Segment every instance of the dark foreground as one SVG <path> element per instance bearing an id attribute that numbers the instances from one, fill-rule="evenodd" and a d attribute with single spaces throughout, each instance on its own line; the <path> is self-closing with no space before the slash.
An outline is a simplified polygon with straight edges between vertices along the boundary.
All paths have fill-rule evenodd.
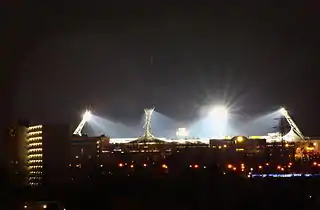
<path id="1" fill-rule="evenodd" d="M 101 209 L 137 209 L 141 210 L 146 209 L 213 209 L 217 208 L 224 209 L 301 209 L 320 209 L 320 179 L 313 178 L 277 179 L 249 179 L 230 174 L 229 175 L 213 176 L 206 174 L 186 174 L 178 178 L 163 177 L 155 179 L 141 178 L 142 177 L 115 178 L 109 179 L 107 182 L 87 183 L 65 186 L 54 186 L 35 189 L 4 189 L 1 193 L 2 204 L 1 209 L 23 209 L 23 203 L 26 201 L 41 200 L 54 200 L 59 201 L 64 204 L 66 210 L 80 210 L 84 209 L 88 210 Z"/>

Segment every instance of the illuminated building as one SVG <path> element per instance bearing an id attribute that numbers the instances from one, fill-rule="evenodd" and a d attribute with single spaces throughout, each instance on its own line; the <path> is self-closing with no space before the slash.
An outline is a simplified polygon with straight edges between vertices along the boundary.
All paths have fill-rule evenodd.
<path id="1" fill-rule="evenodd" d="M 27 140 L 27 149 L 28 157 L 27 155 L 28 177 L 28 184 L 32 186 L 37 186 L 40 184 L 49 184 L 62 183 L 64 178 L 63 173 L 67 171 L 68 158 L 69 148 L 69 137 L 70 131 L 68 126 L 62 125 L 57 125 L 52 124 L 48 125 L 36 125 L 28 127 Z"/>
<path id="2" fill-rule="evenodd" d="M 245 153 L 247 155 L 254 155 L 252 154 L 258 155 L 256 154 L 264 155 L 264 154 L 266 147 L 266 139 L 251 139 L 244 136 L 236 136 L 231 139 L 231 141 L 234 143 L 236 151 Z"/>
<path id="3" fill-rule="evenodd" d="M 36 126 L 32 126 L 28 128 L 27 140 L 28 150 L 27 148 L 28 154 L 27 160 L 28 170 L 28 181 L 29 185 L 37 185 L 41 183 L 42 183 L 43 173 L 43 148 L 42 141 L 43 137 L 42 132 L 42 125 L 38 125 Z"/>

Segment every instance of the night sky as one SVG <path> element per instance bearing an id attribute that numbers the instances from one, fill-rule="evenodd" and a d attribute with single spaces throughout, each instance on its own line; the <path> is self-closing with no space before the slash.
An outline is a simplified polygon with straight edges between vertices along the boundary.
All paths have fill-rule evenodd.
<path id="1" fill-rule="evenodd" d="M 155 4 L 151 1 L 147 4 L 129 4 L 124 1 L 120 4 L 87 5 L 11 5 L 8 10 L 5 27 L 7 30 L 3 37 L 5 61 L 2 69 L 3 87 L 6 100 L 7 120 L 29 119 L 33 122 L 65 122 L 74 125 L 80 121 L 79 116 L 88 106 L 97 114 L 126 123 L 134 123 L 140 121 L 144 108 L 155 105 L 158 112 L 180 121 L 192 120 L 198 117 L 201 107 L 216 103 L 225 103 L 232 107 L 236 115 L 253 115 L 272 111 L 283 105 L 288 109 L 305 135 L 320 135 L 318 119 L 320 118 L 319 66 L 319 16 L 315 1 L 288 1 L 262 4 L 243 3 L 229 4 L 165 5 Z"/>

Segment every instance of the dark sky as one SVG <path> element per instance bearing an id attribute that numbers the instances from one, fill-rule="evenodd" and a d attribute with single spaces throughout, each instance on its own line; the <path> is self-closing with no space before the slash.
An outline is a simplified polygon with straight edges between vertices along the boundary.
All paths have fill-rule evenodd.
<path id="1" fill-rule="evenodd" d="M 121 121 L 135 122 L 140 120 L 144 108 L 155 105 L 158 112 L 180 121 L 192 120 L 198 116 L 198 110 L 205 105 L 224 102 L 230 104 L 239 115 L 251 115 L 272 111 L 282 105 L 289 109 L 303 132 L 307 135 L 320 135 L 318 119 L 320 118 L 319 100 L 319 16 L 316 1 L 292 1 L 269 3 L 252 3 L 239 1 L 235 4 L 229 1 L 224 5 L 212 3 L 186 5 L 182 4 L 162 5 L 150 2 L 146 4 L 130 4 L 125 1 L 115 4 L 53 5 L 23 4 L 9 5 L 5 22 L 6 31 L 3 37 L 5 60 L 2 74 L 5 81 L 3 86 L 8 99 L 8 119 L 29 119 L 34 122 L 67 122 L 73 125 L 78 122 L 80 113 L 89 105 L 97 114 Z"/>

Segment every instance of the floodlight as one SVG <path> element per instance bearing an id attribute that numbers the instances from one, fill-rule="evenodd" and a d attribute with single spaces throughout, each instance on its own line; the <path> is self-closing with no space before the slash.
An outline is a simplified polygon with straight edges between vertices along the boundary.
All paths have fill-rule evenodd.
<path id="1" fill-rule="evenodd" d="M 89 121 L 92 115 L 90 111 L 88 109 L 83 115 L 83 120 L 88 121 Z"/>
<path id="2" fill-rule="evenodd" d="M 228 118 L 228 109 L 222 106 L 217 106 L 219 107 L 214 107 L 212 111 L 211 110 L 210 115 L 219 120 L 223 120 Z"/>
<path id="3" fill-rule="evenodd" d="M 288 112 L 287 111 L 283 106 L 282 108 L 279 109 L 281 110 L 279 110 L 282 115 L 287 115 Z"/>
<path id="4" fill-rule="evenodd" d="M 81 131 L 83 128 L 86 122 L 90 120 L 92 116 L 91 112 L 88 110 L 83 114 L 82 119 L 80 123 L 76 129 L 73 134 L 76 135 L 80 135 L 81 137 Z"/>
<path id="5" fill-rule="evenodd" d="M 188 136 L 188 132 L 186 128 L 178 128 L 176 134 L 178 138 L 186 138 Z"/>

